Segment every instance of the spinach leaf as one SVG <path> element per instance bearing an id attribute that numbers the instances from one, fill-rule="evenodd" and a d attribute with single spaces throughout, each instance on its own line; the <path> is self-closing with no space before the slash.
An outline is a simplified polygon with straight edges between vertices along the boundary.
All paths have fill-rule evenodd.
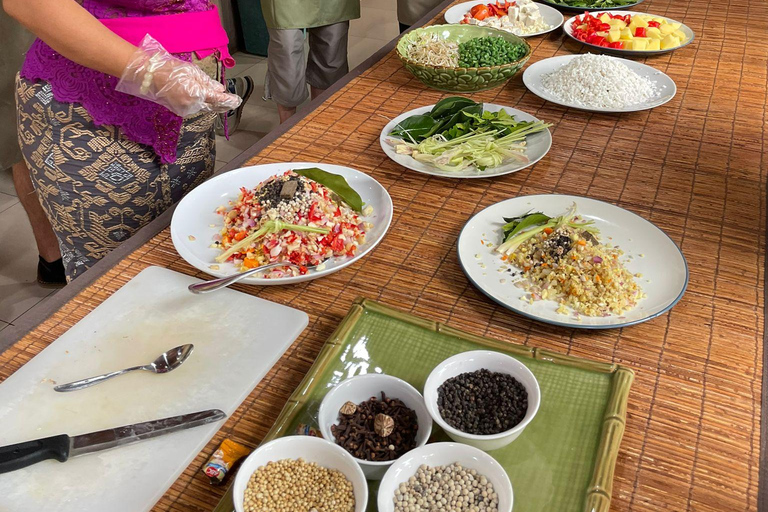
<path id="1" fill-rule="evenodd" d="M 430 137 L 438 133 L 442 132 L 443 128 L 450 119 L 450 118 L 446 117 L 436 122 L 430 131 L 425 135 L 425 139 Z"/>
<path id="2" fill-rule="evenodd" d="M 476 102 L 468 98 L 457 96 L 445 98 L 437 103 L 430 112 L 429 116 L 436 120 L 454 115 L 464 108 L 473 105 L 478 105 Z"/>
<path id="3" fill-rule="evenodd" d="M 347 182 L 343 176 L 327 172 L 318 168 L 294 169 L 294 171 L 298 174 L 306 177 L 323 185 L 339 196 L 339 198 L 355 211 L 362 212 L 363 206 L 363 202 L 360 196 Z"/>
<path id="4" fill-rule="evenodd" d="M 429 133 L 436 123 L 432 117 L 425 115 L 414 115 L 398 123 L 394 130 L 391 131 L 389 135 L 403 138 L 404 140 L 411 141 L 411 139 L 417 142 L 427 137 Z"/>
<path id="5" fill-rule="evenodd" d="M 480 104 L 473 104 L 475 105 L 470 105 L 463 108 L 453 115 L 448 122 L 446 122 L 444 126 L 442 126 L 439 133 L 443 134 L 446 138 L 450 138 L 447 132 L 455 125 L 461 122 L 466 121 L 473 115 L 481 115 L 484 107 Z"/>

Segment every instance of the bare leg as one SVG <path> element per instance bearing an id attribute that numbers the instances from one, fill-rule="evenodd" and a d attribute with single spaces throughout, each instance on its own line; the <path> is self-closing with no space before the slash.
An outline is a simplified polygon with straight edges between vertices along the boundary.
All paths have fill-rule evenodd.
<path id="1" fill-rule="evenodd" d="M 296 112 L 296 107 L 287 107 L 277 104 L 277 106 L 280 122 L 281 123 L 285 122 L 289 118 Z"/>
<path id="2" fill-rule="evenodd" d="M 325 89 L 320 89 L 310 85 L 310 91 L 311 99 L 313 99 L 313 100 L 324 92 L 325 92 Z"/>
<path id="3" fill-rule="evenodd" d="M 22 160 L 12 166 L 13 182 L 20 201 L 29 219 L 40 255 L 45 260 L 50 263 L 61 258 L 58 242 L 47 217 L 39 201 L 32 184 L 28 168 Z"/>

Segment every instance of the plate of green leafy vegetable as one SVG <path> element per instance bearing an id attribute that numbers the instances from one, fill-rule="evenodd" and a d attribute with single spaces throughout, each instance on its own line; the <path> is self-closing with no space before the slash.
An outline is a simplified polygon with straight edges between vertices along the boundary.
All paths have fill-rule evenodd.
<path id="1" fill-rule="evenodd" d="M 578 12 L 603 10 L 610 9 L 622 9 L 636 6 L 645 0 L 536 0 L 542 3 L 555 7 L 565 11 L 574 11 Z"/>
<path id="2" fill-rule="evenodd" d="M 436 104 L 415 109 L 399 116 L 386 125 L 380 135 L 381 147 L 389 158 L 406 168 L 430 175 L 454 178 L 485 178 L 503 175 L 521 170 L 534 164 L 545 156 L 551 147 L 552 139 L 548 124 L 525 112 L 501 105 L 478 103 L 466 97 L 447 97 Z"/>

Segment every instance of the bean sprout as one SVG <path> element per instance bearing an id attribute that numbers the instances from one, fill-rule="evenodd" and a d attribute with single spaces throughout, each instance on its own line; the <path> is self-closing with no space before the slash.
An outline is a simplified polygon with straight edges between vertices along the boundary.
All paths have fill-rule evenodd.
<path id="1" fill-rule="evenodd" d="M 444 39 L 438 35 L 433 33 L 422 33 L 410 39 L 407 51 L 408 58 L 416 63 L 434 66 L 451 67 L 458 67 L 459 56 L 458 51 L 459 45 L 455 42 Z"/>

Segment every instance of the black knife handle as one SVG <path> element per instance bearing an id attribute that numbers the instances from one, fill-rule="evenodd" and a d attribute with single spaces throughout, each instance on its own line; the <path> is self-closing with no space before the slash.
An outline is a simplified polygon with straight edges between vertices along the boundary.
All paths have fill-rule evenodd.
<path id="1" fill-rule="evenodd" d="M 70 439 L 68 435 L 64 434 L 46 438 L 0 447 L 0 474 L 9 472 L 26 467 L 39 462 L 50 459 L 55 459 L 61 462 L 65 462 L 69 458 L 70 444 Z"/>

